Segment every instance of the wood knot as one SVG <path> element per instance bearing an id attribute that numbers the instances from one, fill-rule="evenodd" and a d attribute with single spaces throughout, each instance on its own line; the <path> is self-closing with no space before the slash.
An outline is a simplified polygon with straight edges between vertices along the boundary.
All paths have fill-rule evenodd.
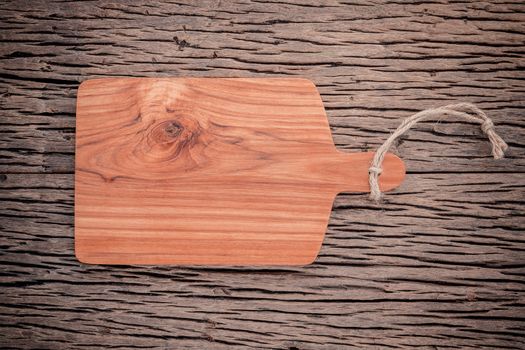
<path id="1" fill-rule="evenodd" d="M 189 151 L 193 146 L 199 142 L 199 137 L 203 131 L 198 121 L 190 117 L 182 115 L 178 115 L 166 120 L 158 121 L 148 128 L 147 135 L 141 148 L 142 150 L 143 158 L 152 162 L 161 162 L 174 160 L 182 154 Z"/>
<path id="2" fill-rule="evenodd" d="M 156 142 L 160 144 L 172 143 L 176 141 L 178 137 L 183 131 L 183 126 L 176 121 L 172 120 L 168 120 L 160 123 L 154 126 L 150 134 L 151 138 Z"/>

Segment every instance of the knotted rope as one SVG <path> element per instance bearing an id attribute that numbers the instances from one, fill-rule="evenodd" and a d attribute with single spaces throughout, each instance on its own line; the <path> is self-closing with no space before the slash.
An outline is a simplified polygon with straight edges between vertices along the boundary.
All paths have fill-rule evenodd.
<path id="1" fill-rule="evenodd" d="M 382 165 L 385 155 L 396 139 L 402 135 L 421 120 L 433 117 L 446 116 L 454 116 L 461 117 L 473 122 L 480 124 L 482 130 L 488 137 L 492 145 L 492 153 L 495 159 L 499 159 L 504 157 L 504 153 L 508 146 L 500 136 L 495 132 L 492 120 L 481 110 L 474 105 L 469 103 L 460 103 L 458 104 L 453 104 L 421 111 L 405 119 L 392 135 L 378 148 L 370 165 L 369 170 L 370 198 L 377 201 L 381 198 L 381 193 L 378 182 L 378 178 L 382 171 Z"/>

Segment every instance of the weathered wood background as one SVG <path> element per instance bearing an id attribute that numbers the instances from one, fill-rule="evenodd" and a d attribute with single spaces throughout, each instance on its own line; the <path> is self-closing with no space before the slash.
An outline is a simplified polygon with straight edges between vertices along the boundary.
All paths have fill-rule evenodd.
<path id="1" fill-rule="evenodd" d="M 463 348 L 525 349 L 525 176 L 524 60 L 525 8 L 521 1 L 418 1 L 412 4 L 396 1 L 220 1 L 121 2 L 15 1 L 1 3 L 0 132 L 0 286 L 0 348 L 34 349 L 139 348 L 196 349 L 266 348 L 271 349 L 419 348 L 430 349 Z M 322 250 L 315 264 L 302 268 L 216 268 L 116 266 L 90 266 L 77 263 L 73 250 L 73 189 L 76 86 L 84 79 L 109 76 L 298 76 L 311 78 L 320 88 L 337 146 L 352 151 L 375 149 L 405 116 L 421 109 L 457 101 L 475 102 L 489 113 L 511 147 L 507 158 L 497 162 L 490 157 L 490 147 L 477 128 L 465 122 L 427 122 L 415 129 L 393 150 L 407 162 L 407 181 L 382 204 L 372 204 L 363 193 L 338 196 Z"/>

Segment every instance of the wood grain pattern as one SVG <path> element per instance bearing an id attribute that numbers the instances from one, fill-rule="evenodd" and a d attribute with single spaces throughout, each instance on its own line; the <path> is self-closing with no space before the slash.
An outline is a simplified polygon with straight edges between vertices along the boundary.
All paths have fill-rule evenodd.
<path id="1" fill-rule="evenodd" d="M 368 190 L 368 169 L 373 153 L 345 154 L 335 149 L 321 99 L 313 83 L 305 79 L 214 79 L 198 78 L 146 79 L 123 78 L 88 80 L 79 89 L 77 107 L 77 133 L 75 185 L 75 251 L 78 259 L 85 263 L 127 264 L 305 265 L 315 259 L 322 243 L 335 195 L 341 191 L 363 192 Z M 392 189 L 401 183 L 405 173 L 402 161 L 390 153 L 386 158 L 381 183 L 384 190 Z"/>
<path id="2" fill-rule="evenodd" d="M 65 1 L 17 0 L 0 5 L 0 281 L 0 348 L 72 350 L 101 349 L 265 349 L 296 350 L 386 349 L 520 349 L 525 348 L 525 238 L 525 140 L 524 103 L 525 5 L 519 0 L 463 1 L 311 1 L 307 0 L 249 1 Z M 316 84 L 323 100 L 336 147 L 345 152 L 375 151 L 404 118 L 419 110 L 459 101 L 474 102 L 487 112 L 510 147 L 506 160 L 493 161 L 485 136 L 464 122 L 427 122 L 410 131 L 393 150 L 406 164 L 407 174 L 402 186 L 386 194 L 384 204 L 372 204 L 365 194 L 340 194 L 334 202 L 325 239 L 315 263 L 302 267 L 200 267 L 85 265 L 74 257 L 74 179 L 75 121 L 78 84 L 86 79 L 121 76 L 308 77 Z"/>

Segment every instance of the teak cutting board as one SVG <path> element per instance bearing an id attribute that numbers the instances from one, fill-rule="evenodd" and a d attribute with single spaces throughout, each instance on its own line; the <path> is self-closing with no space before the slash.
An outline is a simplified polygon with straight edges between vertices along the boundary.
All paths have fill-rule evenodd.
<path id="1" fill-rule="evenodd" d="M 82 83 L 78 91 L 76 137 L 75 194 L 75 251 L 79 260 L 86 263 L 117 264 L 300 265 L 311 263 L 317 255 L 322 243 L 334 198 L 338 192 L 368 192 L 368 167 L 373 153 L 342 153 L 335 148 L 321 99 L 313 83 L 304 79 L 274 78 L 242 79 L 202 78 L 116 78 L 90 80 Z M 400 184 L 404 177 L 404 164 L 396 156 L 388 154 L 380 180 L 382 190 L 389 190 Z"/>

